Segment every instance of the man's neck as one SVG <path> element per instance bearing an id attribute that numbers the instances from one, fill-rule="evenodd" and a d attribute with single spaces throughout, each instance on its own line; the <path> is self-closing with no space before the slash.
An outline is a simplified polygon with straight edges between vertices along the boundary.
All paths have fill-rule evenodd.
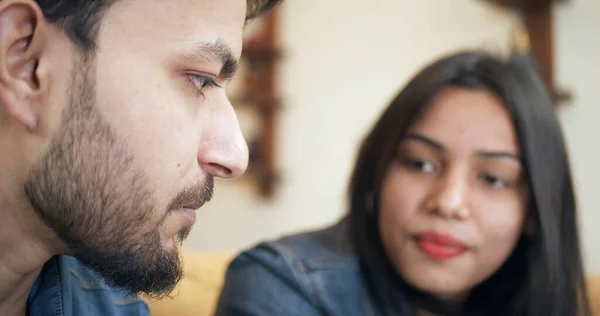
<path id="1" fill-rule="evenodd" d="M 0 270 L 0 278 L 2 282 L 0 295 L 2 298 L 0 302 L 0 315 L 15 316 L 23 316 L 26 312 L 29 293 L 42 267 L 33 271 L 25 275 L 21 274 L 17 274 L 13 271 L 5 270 Z M 13 286 L 12 290 L 9 286 Z M 2 266 L 3 269 L 6 267 Z"/>
<path id="2" fill-rule="evenodd" d="M 61 250 L 56 238 L 49 227 L 43 224 L 40 218 L 35 215 L 26 201 L 15 201 L 13 197 L 20 196 L 0 189 L 0 311 L 0 315 L 24 315 L 30 291 L 44 263 Z"/>

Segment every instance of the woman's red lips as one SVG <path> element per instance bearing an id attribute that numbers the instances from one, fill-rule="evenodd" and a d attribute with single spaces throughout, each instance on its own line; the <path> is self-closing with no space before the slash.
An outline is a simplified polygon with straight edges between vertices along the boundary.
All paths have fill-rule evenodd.
<path id="1" fill-rule="evenodd" d="M 441 260 L 449 259 L 463 254 L 467 249 L 466 245 L 451 236 L 431 231 L 428 231 L 417 234 L 415 237 L 416 244 L 423 252 L 434 259 Z"/>

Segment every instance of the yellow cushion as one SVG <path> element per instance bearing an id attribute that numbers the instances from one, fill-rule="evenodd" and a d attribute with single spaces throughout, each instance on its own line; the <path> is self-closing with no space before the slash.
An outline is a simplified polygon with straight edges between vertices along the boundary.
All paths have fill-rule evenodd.
<path id="1" fill-rule="evenodd" d="M 216 303 L 221 290 L 226 270 L 229 263 L 233 258 L 232 254 L 189 253 L 188 253 L 183 255 L 184 269 L 184 276 L 180 283 L 172 295 L 171 299 L 167 298 L 158 301 L 148 300 L 152 316 L 206 316 L 213 315 Z"/>
<path id="2" fill-rule="evenodd" d="M 600 275 L 593 275 L 588 277 L 586 281 L 588 288 L 588 296 L 590 301 L 590 305 L 592 310 L 592 315 L 600 315 Z"/>

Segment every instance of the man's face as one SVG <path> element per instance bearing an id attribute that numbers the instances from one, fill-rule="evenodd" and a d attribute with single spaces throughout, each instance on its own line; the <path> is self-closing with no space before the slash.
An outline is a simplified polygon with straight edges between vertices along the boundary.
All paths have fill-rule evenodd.
<path id="1" fill-rule="evenodd" d="M 73 255 L 106 277 L 109 282 L 136 292 L 163 294 L 172 290 L 182 274 L 176 243 L 186 237 L 195 220 L 195 210 L 211 198 L 214 177 L 237 177 L 246 170 L 248 152 L 233 109 L 223 88 L 241 52 L 242 32 L 246 10 L 246 0 L 120 0 L 107 11 L 100 25 L 96 53 L 86 58 L 77 54 L 70 75 L 63 78 L 70 82 L 60 122 L 48 150 L 29 175 L 26 187 L 27 196 L 34 208 L 65 242 Z"/>

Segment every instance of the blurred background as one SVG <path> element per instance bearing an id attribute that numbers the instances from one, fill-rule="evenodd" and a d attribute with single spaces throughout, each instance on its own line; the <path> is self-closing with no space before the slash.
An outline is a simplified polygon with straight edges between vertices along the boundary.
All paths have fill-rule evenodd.
<path id="1" fill-rule="evenodd" d="M 597 71 L 600 67 L 600 0 L 557 1 L 545 15 L 529 16 L 523 11 L 485 1 L 467 0 L 288 0 L 271 15 L 253 22 L 246 29 L 247 44 L 242 68 L 229 90 L 246 137 L 252 148 L 252 169 L 240 179 L 217 181 L 214 200 L 199 211 L 195 227 L 184 246 L 184 251 L 195 252 L 235 253 L 262 240 L 331 224 L 345 214 L 347 184 L 360 141 L 388 102 L 417 70 L 440 55 L 463 48 L 481 48 L 502 54 L 520 53 L 525 55 L 536 50 L 545 52 L 546 71 L 551 73 L 551 85 L 557 86 L 557 111 L 562 121 L 570 152 L 580 210 L 580 220 L 586 267 L 589 273 L 600 272 L 600 188 L 597 181 L 600 177 L 600 138 L 600 100 Z M 524 40 L 523 33 L 528 31 L 531 41 Z M 520 1 L 496 1 L 510 4 Z"/>

